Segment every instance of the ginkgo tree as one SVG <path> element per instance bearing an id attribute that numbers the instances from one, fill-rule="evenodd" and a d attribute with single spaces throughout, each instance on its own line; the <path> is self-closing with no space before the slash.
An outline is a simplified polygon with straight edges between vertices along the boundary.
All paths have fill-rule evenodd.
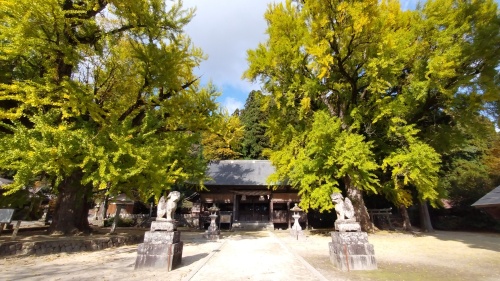
<path id="1" fill-rule="evenodd" d="M 240 143 L 244 133 L 244 127 L 241 123 L 238 115 L 230 115 L 225 111 L 223 111 L 213 117 L 219 121 L 213 123 L 210 129 L 203 133 L 202 138 L 201 147 L 204 158 L 211 161 L 224 160 L 231 160 L 240 158 L 240 153 L 238 152 Z"/>
<path id="2" fill-rule="evenodd" d="M 271 160 L 278 167 L 273 179 L 289 180 L 302 196 L 301 207 L 306 208 L 329 209 L 333 206 L 327 195 L 333 191 L 345 190 L 355 206 L 356 216 L 365 230 L 371 229 L 363 198 L 363 192 L 383 192 L 397 206 L 410 206 L 416 198 L 426 207 L 426 202 L 435 202 L 444 193 L 439 189 L 438 176 L 442 155 L 449 149 L 460 146 L 460 136 L 484 125 L 479 121 L 488 108 L 496 109 L 499 100 L 498 81 L 500 34 L 500 19 L 496 2 L 489 0 L 473 1 L 431 0 L 412 10 L 402 11 L 398 1 L 360 0 L 356 1 L 324 0 L 292 1 L 270 5 L 266 14 L 268 40 L 248 52 L 249 67 L 244 76 L 249 80 L 261 82 L 264 90 L 270 97 L 264 106 L 270 109 L 268 133 L 273 147 L 279 148 L 271 153 Z"/>
<path id="3" fill-rule="evenodd" d="M 218 110 L 215 98 L 218 94 L 212 87 L 200 88 L 192 71 L 204 58 L 202 51 L 192 45 L 182 28 L 193 18 L 194 10 L 184 10 L 180 1 L 146 0 L 121 1 L 107 0 L 64 1 L 54 0 L 17 1 L 1 0 L 0 5 L 0 68 L 2 72 L 0 83 L 0 168 L 14 172 L 14 183 L 5 187 L 10 194 L 23 189 L 35 180 L 45 179 L 51 182 L 57 197 L 56 207 L 50 231 L 54 233 L 70 233 L 89 230 L 87 215 L 92 192 L 96 189 L 107 189 L 110 194 L 135 190 L 144 198 L 158 197 L 173 185 L 188 180 L 195 182 L 203 179 L 206 166 L 199 147 L 202 133 L 212 125 L 214 112 Z"/>

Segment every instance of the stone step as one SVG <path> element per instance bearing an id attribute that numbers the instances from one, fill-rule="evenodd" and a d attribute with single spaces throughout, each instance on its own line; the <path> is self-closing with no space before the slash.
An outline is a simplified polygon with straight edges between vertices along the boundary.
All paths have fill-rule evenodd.
<path id="1" fill-rule="evenodd" d="M 239 230 L 262 230 L 266 229 L 270 230 L 274 230 L 274 224 L 269 222 L 234 222 L 232 225 L 232 229 L 236 231 Z"/>

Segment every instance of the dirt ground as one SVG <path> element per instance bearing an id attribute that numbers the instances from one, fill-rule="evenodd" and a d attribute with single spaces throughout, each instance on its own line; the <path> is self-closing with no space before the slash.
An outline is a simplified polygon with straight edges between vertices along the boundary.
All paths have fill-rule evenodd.
<path id="1" fill-rule="evenodd" d="M 0 259 L 0 279 L 5 280 L 192 280 L 199 280 L 203 268 L 216 266 L 222 280 L 299 280 L 303 280 L 304 274 L 315 280 L 314 274 L 304 266 L 300 275 L 288 276 L 282 273 L 289 271 L 290 267 L 285 264 L 279 264 L 273 270 L 276 274 L 265 277 L 261 275 L 249 276 L 239 279 L 237 266 L 242 263 L 230 245 L 249 248 L 241 248 L 241 258 L 254 257 L 245 261 L 247 267 L 256 262 L 264 262 L 249 254 L 253 249 L 250 241 L 266 241 L 266 251 L 261 255 L 272 254 L 279 256 L 291 253 L 311 266 L 324 277 L 317 280 L 500 280 L 500 233 L 437 232 L 429 234 L 406 234 L 395 232 L 380 232 L 369 235 L 369 240 L 374 246 L 379 270 L 342 272 L 337 269 L 329 262 L 328 243 L 331 239 L 327 231 L 308 231 L 304 240 L 290 238 L 287 231 L 262 232 L 223 232 L 223 239 L 216 242 L 210 242 L 202 239 L 202 232 L 183 231 L 180 238 L 184 243 L 182 265 L 170 272 L 158 270 L 133 270 L 137 252 L 137 245 L 127 246 L 99 251 L 24 257 L 10 257 Z M 43 239 L 38 236 L 24 239 Z M 225 274 L 233 269 L 231 277 Z M 270 266 L 270 260 L 262 265 Z M 215 263 L 218 259 L 223 263 Z M 274 238 L 281 246 L 274 242 Z M 245 245 L 238 242 L 245 241 Z"/>
<path id="2" fill-rule="evenodd" d="M 374 245 L 378 269 L 373 271 L 364 271 L 340 272 L 333 268 L 329 260 L 325 260 L 324 247 L 330 240 L 329 234 L 311 234 L 305 242 L 287 243 L 292 249 L 325 276 L 335 275 L 344 280 L 476 280 L 500 280 L 500 233 L 486 233 L 448 232 L 438 231 L 428 234 L 408 234 L 382 231 L 369 235 L 369 242 Z"/>

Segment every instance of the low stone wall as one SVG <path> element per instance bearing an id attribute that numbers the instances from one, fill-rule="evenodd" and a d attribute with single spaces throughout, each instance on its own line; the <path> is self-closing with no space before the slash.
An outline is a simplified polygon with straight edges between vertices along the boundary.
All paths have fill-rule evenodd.
<path id="1" fill-rule="evenodd" d="M 144 236 L 143 234 L 139 235 L 133 234 L 135 235 L 121 236 L 111 236 L 107 237 L 91 238 L 68 240 L 60 240 L 42 241 L 30 242 L 20 241 L 4 242 L 0 244 L 0 256 L 3 257 L 8 256 L 41 255 L 65 252 L 95 251 L 113 247 L 142 243 Z"/>

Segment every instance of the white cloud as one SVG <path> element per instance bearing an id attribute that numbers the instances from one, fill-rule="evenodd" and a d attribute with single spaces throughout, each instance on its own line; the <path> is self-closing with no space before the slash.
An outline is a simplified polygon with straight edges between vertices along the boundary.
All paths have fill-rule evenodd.
<path id="1" fill-rule="evenodd" d="M 226 97 L 223 102 L 222 105 L 222 107 L 226 109 L 228 113 L 229 114 L 231 115 L 235 110 L 239 108 L 240 109 L 244 107 L 244 103 L 231 97 Z"/>
<path id="2" fill-rule="evenodd" d="M 275 2 L 269 0 L 261 1 L 239 0 L 183 0 L 184 7 L 197 7 L 195 16 L 185 29 L 186 33 L 190 36 L 195 46 L 199 47 L 208 55 L 208 59 L 202 63 L 196 73 L 203 76 L 204 81 L 212 80 L 215 85 L 221 87 L 231 87 L 247 94 L 253 89 L 258 89 L 259 87 L 241 79 L 242 74 L 247 69 L 246 53 L 247 49 L 255 49 L 259 42 L 264 42 L 266 38 L 265 31 L 267 26 L 263 16 L 270 2 Z"/>

